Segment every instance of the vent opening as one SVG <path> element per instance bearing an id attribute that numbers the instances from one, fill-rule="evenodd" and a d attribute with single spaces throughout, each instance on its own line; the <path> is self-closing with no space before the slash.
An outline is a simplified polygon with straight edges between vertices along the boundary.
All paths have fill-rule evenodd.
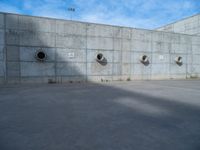
<path id="1" fill-rule="evenodd" d="M 100 54 L 97 54 L 97 61 L 103 61 L 104 57 L 102 53 L 98 53 Z"/>
<path id="2" fill-rule="evenodd" d="M 36 59 L 40 61 L 44 61 L 46 59 L 46 55 L 45 52 L 41 51 L 37 51 L 39 52 L 36 52 Z"/>

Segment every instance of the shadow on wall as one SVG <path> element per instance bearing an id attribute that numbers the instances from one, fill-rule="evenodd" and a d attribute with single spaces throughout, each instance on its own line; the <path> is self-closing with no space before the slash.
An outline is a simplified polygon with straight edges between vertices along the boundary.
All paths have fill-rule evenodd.
<path id="1" fill-rule="evenodd" d="M 6 73 L 6 81 L 10 83 L 42 82 L 59 83 L 77 81 L 91 81 L 123 80 L 130 80 L 132 74 L 134 69 L 138 71 L 138 79 L 141 75 L 141 79 L 150 79 L 151 75 L 150 74 L 151 65 L 149 65 L 149 62 L 144 62 L 144 65 L 137 60 L 137 66 L 133 66 L 131 62 L 131 53 L 128 44 L 131 41 L 129 33 L 126 40 L 117 35 L 118 39 L 117 38 L 113 40 L 113 37 L 107 38 L 108 34 L 104 37 L 93 37 L 93 28 L 89 33 L 88 28 L 88 24 L 80 23 L 76 22 L 75 24 L 69 21 L 58 20 L 27 16 L 21 16 L 9 14 L 6 14 L 6 44 L 7 50 Z M 45 57 L 43 60 L 36 58 L 38 52 L 42 52 Z M 92 49 L 101 41 L 99 45 L 101 50 Z M 122 47 L 124 41 L 124 46 L 127 52 L 122 52 Z M 116 33 L 120 32 L 122 28 L 116 28 Z M 129 32 L 128 28 L 125 32 Z M 87 42 L 89 38 L 91 42 Z M 90 48 L 86 47 L 90 44 Z M 111 42 L 113 44 L 107 44 Z M 104 44 L 107 46 L 102 46 Z M 109 28 L 105 30 L 111 29 Z M 112 58 L 116 57 L 116 59 Z"/>
<path id="2" fill-rule="evenodd" d="M 86 43 L 81 43 L 80 38 L 76 36 L 64 34 L 59 32 L 59 25 L 56 29 L 56 20 L 47 19 L 35 18 L 27 16 L 18 16 L 9 14 L 5 14 L 6 16 L 6 60 L 6 79 L 8 83 L 33 82 L 48 82 L 52 83 L 56 82 L 77 81 L 86 81 L 86 68 L 85 51 L 84 44 Z M 67 43 L 77 45 L 74 49 L 66 47 Z M 77 44 L 83 44 L 83 48 L 82 46 Z"/>
<path id="3" fill-rule="evenodd" d="M 189 105 L 188 102 L 182 102 L 174 101 L 172 104 L 168 98 L 161 98 L 135 91 L 130 87 L 126 88 L 122 86 L 116 87 L 98 84 L 79 84 L 78 87 L 82 87 L 82 91 L 76 90 L 76 85 L 71 89 L 65 85 L 59 85 L 64 92 L 53 86 L 47 91 L 42 89 L 44 85 L 40 87 L 20 89 L 30 97 L 19 94 L 13 100 L 1 102 L 0 109 L 1 118 L 0 129 L 0 149 L 13 149 L 20 150 L 33 148 L 34 149 L 68 149 L 72 150 L 79 149 L 94 149 L 98 150 L 107 149 L 113 149 L 117 150 L 126 149 L 150 149 L 154 150 L 163 148 L 163 144 L 166 149 L 181 149 L 183 148 L 190 149 L 199 144 L 199 118 L 199 106 Z M 27 81 L 36 82 L 47 81 L 52 82 L 75 81 L 86 80 L 86 61 L 84 56 L 82 60 L 75 61 L 73 56 L 84 51 L 80 47 L 76 49 L 72 49 L 56 44 L 58 39 L 65 43 L 69 38 L 74 42 L 78 42 L 80 37 L 70 35 L 66 36 L 61 33 L 52 33 L 51 23 L 40 22 L 40 18 L 36 19 L 40 23 L 36 25 L 30 17 L 23 16 L 17 19 L 11 15 L 6 20 L 6 36 L 7 60 L 6 64 L 7 68 L 7 80 L 13 82 Z M 102 56 L 96 57 L 100 63 L 104 60 Z M 18 97 L 21 101 L 13 105 Z M 11 111 L 16 112 L 15 115 L 6 111 Z M 47 97 L 41 101 L 40 97 Z M 193 140 L 194 134 L 197 141 Z M 186 128 L 191 131 L 185 132 Z"/>

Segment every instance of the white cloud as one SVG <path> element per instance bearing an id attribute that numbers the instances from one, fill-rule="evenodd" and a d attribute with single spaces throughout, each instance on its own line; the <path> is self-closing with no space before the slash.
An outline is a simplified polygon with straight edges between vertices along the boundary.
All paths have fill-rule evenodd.
<path id="1" fill-rule="evenodd" d="M 73 13 L 73 19 L 78 20 L 90 22 L 127 26 L 145 28 L 154 28 L 160 26 L 161 24 L 165 24 L 179 19 L 190 15 L 197 12 L 197 7 L 194 2 L 194 0 L 182 0 L 176 1 L 172 0 L 168 0 L 164 2 L 159 0 L 139 0 L 141 1 L 135 0 L 100 0 L 102 1 L 94 0 L 21 0 L 21 6 L 19 7 L 6 4 L 0 5 L 0 10 L 5 11 L 21 13 L 28 13 L 31 15 L 50 17 L 66 19 L 70 19 L 70 15 L 66 8 L 70 7 L 75 7 L 77 11 Z"/>

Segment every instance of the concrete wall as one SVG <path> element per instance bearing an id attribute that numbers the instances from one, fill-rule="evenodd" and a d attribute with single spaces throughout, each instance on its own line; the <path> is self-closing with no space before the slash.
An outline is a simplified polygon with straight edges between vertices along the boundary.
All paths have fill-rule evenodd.
<path id="1" fill-rule="evenodd" d="M 166 31 L 178 33 L 182 33 L 192 35 L 200 35 L 200 14 L 193 16 L 170 24 L 159 28 L 156 30 L 161 31 Z"/>
<path id="2" fill-rule="evenodd" d="M 5 32 L 4 26 L 5 28 L 4 23 L 4 15 L 2 14 L 0 14 L 0 83 L 3 83 L 5 79 L 4 80 L 5 74 L 5 55 L 3 54 L 5 54 L 4 50 L 5 46 L 4 42 L 5 44 L 5 37 L 4 39 L 5 34 L 4 30 Z"/>
<path id="3" fill-rule="evenodd" d="M 78 81 L 126 80 L 147 79 L 164 79 L 194 77 L 200 77 L 200 64 L 199 60 L 200 54 L 200 37 L 171 33 L 122 27 L 78 22 L 45 18 L 27 16 L 11 14 L 1 14 L 1 39 L 0 64 L 1 68 L 0 72 L 1 82 L 13 83 L 36 82 L 48 82 L 49 80 L 57 82 Z M 40 62 L 35 59 L 35 52 L 41 48 L 47 55 L 46 61 Z M 96 61 L 96 54 L 101 53 L 105 56 L 107 63 L 102 65 Z M 140 56 L 144 54 L 149 57 L 149 64 L 144 65 L 140 61 Z M 183 63 L 181 66 L 176 64 L 174 60 L 177 55 L 183 57 Z"/>

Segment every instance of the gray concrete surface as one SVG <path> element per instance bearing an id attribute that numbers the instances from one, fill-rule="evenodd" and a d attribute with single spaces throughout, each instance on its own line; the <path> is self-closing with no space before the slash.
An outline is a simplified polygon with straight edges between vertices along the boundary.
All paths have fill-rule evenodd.
<path id="1" fill-rule="evenodd" d="M 182 33 L 192 35 L 200 35 L 200 14 L 198 14 L 196 15 L 182 19 L 183 20 L 179 20 L 173 23 L 171 23 L 167 25 L 157 28 L 158 31 L 168 31 L 178 33 Z"/>
<path id="2" fill-rule="evenodd" d="M 139 29 L 116 26 L 104 25 L 82 22 L 55 19 L 4 13 L 0 13 L 0 83 L 33 83 L 37 82 L 41 83 L 49 80 L 60 83 L 71 81 L 81 81 L 124 80 L 137 80 L 166 79 L 170 79 L 200 78 L 200 63 L 199 59 L 200 55 L 200 37 L 187 35 L 183 34 L 169 33 L 159 31 Z M 47 55 L 46 61 L 42 62 L 38 62 L 35 58 L 35 53 L 41 48 Z M 102 65 L 96 62 L 96 55 L 101 52 L 105 57 L 107 61 L 107 65 Z M 140 57 L 146 54 L 149 58 L 149 64 L 145 65 L 140 62 Z M 177 65 L 174 60 L 177 56 L 181 56 L 183 59 L 183 65 Z"/>
<path id="3" fill-rule="evenodd" d="M 0 149 L 3 150 L 162 150 L 200 150 L 200 80 L 180 80 L 170 81 L 146 81 L 124 82 L 117 82 L 102 84 L 81 84 L 77 83 L 71 84 L 46 84 L 8 85 L 0 86 Z"/>

